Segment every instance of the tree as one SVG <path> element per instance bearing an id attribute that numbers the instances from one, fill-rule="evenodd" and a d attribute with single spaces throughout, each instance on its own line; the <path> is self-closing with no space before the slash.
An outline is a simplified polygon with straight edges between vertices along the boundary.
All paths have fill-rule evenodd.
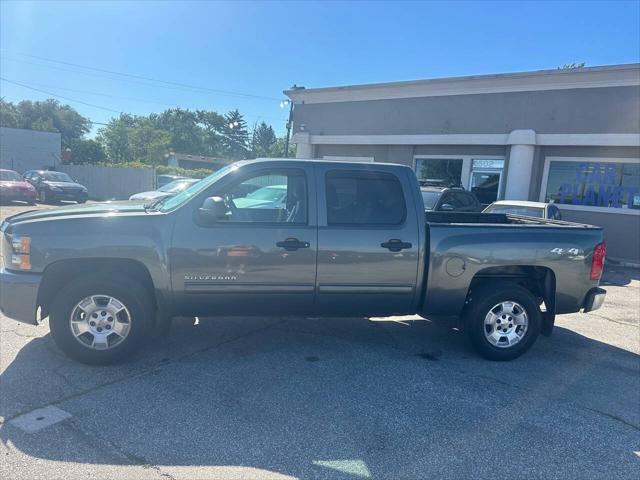
<path id="1" fill-rule="evenodd" d="M 71 159 L 74 164 L 95 164 L 106 160 L 106 153 L 101 143 L 92 139 L 77 139 L 72 141 L 69 147 L 71 150 Z"/>
<path id="2" fill-rule="evenodd" d="M 70 147 L 72 141 L 80 139 L 90 131 L 91 122 L 68 105 L 63 105 L 53 99 L 48 99 L 44 101 L 34 101 L 24 100 L 14 106 L 7 101 L 2 104 L 3 117 L 2 124 L 9 123 L 16 128 L 30 129 L 35 130 L 57 132 L 61 134 L 62 148 Z M 13 106 L 4 105 L 8 103 Z"/>
<path id="3" fill-rule="evenodd" d="M 18 111 L 16 107 L 13 103 L 6 101 L 2 98 L 0 98 L 0 126 L 4 127 L 17 128 L 19 123 L 19 115 Z"/>
<path id="4" fill-rule="evenodd" d="M 165 154 L 167 154 L 170 148 L 171 136 L 168 132 L 155 128 L 149 120 L 145 118 L 138 118 L 137 124 L 131 131 L 129 136 L 132 155 L 134 160 L 151 165 L 158 165 L 165 164 Z"/>
<path id="5" fill-rule="evenodd" d="M 280 158 L 285 157 L 285 147 L 286 141 L 285 137 L 279 137 L 274 144 L 271 149 L 269 157 L 276 157 Z M 290 143 L 289 146 L 289 151 L 288 158 L 295 158 L 295 146 Z"/>
<path id="6" fill-rule="evenodd" d="M 276 141 L 276 136 L 272 127 L 268 125 L 263 120 L 253 131 L 251 146 L 252 154 L 253 158 L 265 157 L 269 157 L 272 149 Z"/>
<path id="7" fill-rule="evenodd" d="M 224 116 L 212 111 L 200 110 L 196 112 L 199 123 L 203 131 L 203 146 L 205 150 L 201 153 L 208 156 L 217 157 L 222 157 L 225 153 L 224 134 L 227 123 Z"/>
<path id="8" fill-rule="evenodd" d="M 575 69 L 584 68 L 586 64 L 585 62 L 578 62 L 580 63 L 576 63 L 564 64 L 563 65 L 556 68 L 559 70 L 571 70 Z"/>
<path id="9" fill-rule="evenodd" d="M 133 153 L 129 137 L 135 123 L 135 118 L 128 114 L 123 114 L 111 119 L 107 125 L 98 131 L 97 139 L 103 146 L 110 161 L 118 163 L 133 161 Z"/>
<path id="10" fill-rule="evenodd" d="M 249 134 L 247 128 L 246 122 L 237 109 L 228 113 L 224 116 L 226 124 L 224 127 L 224 139 L 223 143 L 225 147 L 226 154 L 229 158 L 238 160 L 248 158 L 249 154 Z"/>
<path id="11" fill-rule="evenodd" d="M 169 142 L 171 148 L 180 153 L 198 154 L 199 155 L 204 154 L 204 141 L 203 129 L 199 124 L 198 113 L 186 109 L 177 108 L 166 110 L 159 114 L 150 114 L 148 118 L 154 128 L 168 133 L 170 138 Z"/>

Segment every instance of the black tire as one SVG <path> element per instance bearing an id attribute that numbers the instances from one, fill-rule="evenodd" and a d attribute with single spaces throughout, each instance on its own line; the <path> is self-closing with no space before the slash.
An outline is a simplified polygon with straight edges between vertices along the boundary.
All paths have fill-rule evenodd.
<path id="1" fill-rule="evenodd" d="M 542 320 L 541 313 L 535 296 L 527 290 L 513 283 L 507 282 L 495 282 L 497 283 L 486 284 L 472 290 L 469 303 L 465 315 L 465 332 L 471 344 L 481 356 L 490 360 L 499 361 L 507 361 L 517 358 L 526 352 L 535 342 L 540 332 Z M 528 321 L 528 326 L 522 338 L 512 346 L 496 346 L 490 342 L 485 334 L 485 329 L 491 330 L 492 327 L 485 327 L 485 318 L 493 308 L 502 302 L 515 302 L 524 308 Z"/>
<path id="2" fill-rule="evenodd" d="M 79 204 L 83 204 L 87 202 L 87 199 L 81 198 L 83 199 L 78 199 L 77 202 Z"/>
<path id="3" fill-rule="evenodd" d="M 126 278 L 121 278 L 114 275 L 101 278 L 82 277 L 74 280 L 57 294 L 49 315 L 50 329 L 53 338 L 58 347 L 71 358 L 82 363 L 94 365 L 107 365 L 121 362 L 127 359 L 141 347 L 146 337 L 154 318 L 154 305 L 150 292 L 137 282 Z M 115 298 L 121 302 L 129 312 L 131 317 L 128 334 L 121 342 L 110 348 L 102 350 L 97 350 L 82 344 L 73 334 L 70 321 L 72 313 L 78 303 L 90 295 L 107 295 Z"/>

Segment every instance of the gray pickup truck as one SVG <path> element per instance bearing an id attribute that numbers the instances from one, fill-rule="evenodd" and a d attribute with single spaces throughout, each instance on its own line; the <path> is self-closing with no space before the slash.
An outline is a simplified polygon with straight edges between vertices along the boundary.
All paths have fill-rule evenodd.
<path id="1" fill-rule="evenodd" d="M 0 272 L 0 306 L 7 317 L 32 324 L 47 316 L 54 341 L 66 354 L 84 363 L 107 364 L 126 358 L 150 335 L 175 316 L 262 315 L 339 316 L 380 316 L 417 314 L 431 318 L 454 318 L 480 354 L 495 361 L 517 358 L 533 344 L 539 333 L 550 335 L 556 314 L 598 309 L 606 294 L 598 287 L 605 256 L 602 229 L 588 225 L 499 214 L 425 212 L 418 182 L 411 168 L 392 164 L 366 164 L 305 160 L 253 160 L 227 166 L 175 196 L 152 203 L 115 202 L 32 211 L 9 217 L 2 225 L 3 268 Z"/>

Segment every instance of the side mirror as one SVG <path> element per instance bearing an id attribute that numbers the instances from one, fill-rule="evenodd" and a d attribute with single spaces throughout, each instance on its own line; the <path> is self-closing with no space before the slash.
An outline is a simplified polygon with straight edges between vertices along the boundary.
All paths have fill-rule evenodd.
<path id="1" fill-rule="evenodd" d="M 454 211 L 454 209 L 455 209 L 453 205 L 445 203 L 446 204 L 442 204 L 440 208 L 443 211 Z"/>
<path id="2" fill-rule="evenodd" d="M 218 221 L 225 219 L 228 210 L 225 202 L 223 198 L 218 196 L 212 196 L 214 197 L 209 197 L 204 200 L 202 205 L 198 210 L 198 219 L 204 224 L 212 224 Z"/>

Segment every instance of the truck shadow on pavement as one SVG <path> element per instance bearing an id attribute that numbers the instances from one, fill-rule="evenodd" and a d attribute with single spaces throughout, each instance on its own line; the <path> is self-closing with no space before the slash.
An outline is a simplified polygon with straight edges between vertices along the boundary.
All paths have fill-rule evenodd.
<path id="1" fill-rule="evenodd" d="M 616 265 L 606 265 L 605 268 L 604 274 L 600 283 L 601 286 L 624 286 L 629 285 L 632 281 L 636 281 L 640 280 L 640 269 L 636 268 L 621 267 Z"/>
<path id="2" fill-rule="evenodd" d="M 64 358 L 47 335 L 30 340 L 0 375 L 1 441 L 9 452 L 39 459 L 97 465 L 142 465 L 174 478 L 240 477 L 245 478 L 344 478 L 505 477 L 524 471 L 538 477 L 579 477 L 581 472 L 593 477 L 628 477 L 637 472 L 640 423 L 638 355 L 557 327 L 552 338 L 541 338 L 528 354 L 510 363 L 487 362 L 470 350 L 458 332 L 427 321 L 381 322 L 358 319 L 211 319 L 194 326 L 192 319 L 178 319 L 169 338 L 152 343 L 132 363 L 100 368 L 81 365 Z M 11 422 L 18 415 L 50 404 L 71 414 L 71 418 L 28 435 Z"/>

